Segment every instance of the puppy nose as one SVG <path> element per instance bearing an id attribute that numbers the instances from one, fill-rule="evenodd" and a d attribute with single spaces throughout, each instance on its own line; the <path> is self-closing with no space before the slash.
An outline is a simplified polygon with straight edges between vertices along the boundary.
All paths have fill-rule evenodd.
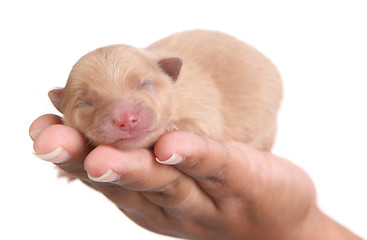
<path id="1" fill-rule="evenodd" d="M 133 129 L 137 126 L 139 121 L 137 113 L 132 111 L 127 111 L 120 114 L 120 115 L 113 120 L 114 125 L 123 131 L 128 131 Z"/>

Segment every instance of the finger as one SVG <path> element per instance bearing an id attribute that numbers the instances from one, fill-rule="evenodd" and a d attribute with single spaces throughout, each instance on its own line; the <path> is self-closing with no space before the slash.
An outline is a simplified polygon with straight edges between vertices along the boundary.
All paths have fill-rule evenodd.
<path id="1" fill-rule="evenodd" d="M 225 144 L 209 139 L 200 137 L 187 132 L 172 132 L 161 137 L 157 142 L 154 149 L 157 158 L 160 163 L 174 165 L 183 172 L 197 180 L 198 182 L 209 195 L 217 198 L 226 197 L 230 197 L 238 193 L 245 185 L 250 174 L 250 164 L 245 150 L 246 146 L 243 143 L 243 149 L 239 149 L 235 144 Z"/>
<path id="2" fill-rule="evenodd" d="M 100 182 L 114 182 L 122 186 L 127 187 L 133 190 L 142 191 L 151 191 L 163 186 L 168 182 L 174 181 L 182 175 L 181 173 L 174 168 L 169 166 L 160 166 L 154 161 L 154 157 L 151 151 L 144 149 L 138 149 L 126 151 L 121 150 L 105 145 L 101 145 L 94 149 L 87 157 L 84 164 L 85 168 L 91 179 Z M 158 177 L 152 179 L 151 174 L 157 175 Z"/>
<path id="3" fill-rule="evenodd" d="M 184 175 L 174 167 L 170 166 L 162 166 L 155 161 L 152 152 L 145 149 L 141 149 L 128 151 L 123 151 L 106 146 L 99 146 L 90 153 L 86 159 L 84 165 L 87 172 L 91 179 L 102 182 L 112 182 L 127 189 L 140 192 L 153 203 L 164 208 L 167 214 L 171 214 L 180 212 L 180 216 L 195 211 L 203 216 L 209 216 L 215 211 L 215 207 L 211 199 L 198 187 L 193 179 Z M 199 201 L 207 207 L 198 210 L 196 208 Z"/>
<path id="4" fill-rule="evenodd" d="M 38 120 L 42 122 L 34 124 L 39 126 L 43 125 L 44 127 L 42 131 L 38 133 L 34 140 L 34 150 L 36 156 L 44 160 L 54 163 L 67 172 L 79 178 L 88 179 L 84 170 L 83 164 L 83 160 L 90 150 L 83 135 L 73 128 L 59 124 L 46 125 L 48 124 L 57 122 L 57 118 L 53 120 L 53 117 L 45 117 Z"/>
<path id="5" fill-rule="evenodd" d="M 39 133 L 45 128 L 48 126 L 55 124 L 61 124 L 62 122 L 61 117 L 51 114 L 47 114 L 39 117 L 32 123 L 29 129 L 29 134 L 33 141 Z"/>

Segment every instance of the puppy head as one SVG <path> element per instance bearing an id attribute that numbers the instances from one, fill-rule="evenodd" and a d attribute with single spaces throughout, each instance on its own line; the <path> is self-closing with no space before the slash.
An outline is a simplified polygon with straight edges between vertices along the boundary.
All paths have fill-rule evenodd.
<path id="1" fill-rule="evenodd" d="M 95 145 L 105 144 L 114 146 L 121 149 L 151 147 L 157 138 L 166 132 L 170 125 L 174 107 L 175 90 L 174 85 L 183 63 L 180 58 L 170 58 L 158 60 L 142 51 L 126 45 L 115 45 L 98 49 L 85 55 L 74 65 L 65 88 L 52 90 L 49 93 L 49 97 L 56 108 L 64 114 L 64 124 L 74 127 L 83 133 Z"/>

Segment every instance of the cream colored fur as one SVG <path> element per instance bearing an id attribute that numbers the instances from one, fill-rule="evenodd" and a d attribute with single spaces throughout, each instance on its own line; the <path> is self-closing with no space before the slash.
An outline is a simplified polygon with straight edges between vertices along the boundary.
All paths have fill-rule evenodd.
<path id="1" fill-rule="evenodd" d="M 94 142 L 98 144 L 98 136 L 93 132 L 98 128 L 98 124 L 103 124 L 102 115 L 117 98 L 141 103 L 155 112 L 157 125 L 149 138 L 142 146 L 152 144 L 160 135 L 164 134 L 169 124 L 175 124 L 179 130 L 188 131 L 218 140 L 237 140 L 245 142 L 259 149 L 268 150 L 272 148 L 276 134 L 277 116 L 282 97 L 282 87 L 280 75 L 271 61 L 254 48 L 239 40 L 219 32 L 200 30 L 196 30 L 175 34 L 156 42 L 144 49 L 138 49 L 125 45 L 116 45 L 98 49 L 86 55 L 77 62 L 71 73 L 67 84 L 61 95 L 62 102 L 59 95 L 50 92 L 50 96 L 55 105 L 64 113 L 66 124 L 77 128 L 83 132 Z M 176 82 L 172 81 L 158 65 L 159 60 L 173 57 L 182 58 L 183 64 Z M 76 104 L 84 99 L 98 103 L 92 110 L 81 110 L 75 109 Z M 154 86 L 150 89 L 142 89 L 138 87 L 147 78 L 154 80 Z"/>

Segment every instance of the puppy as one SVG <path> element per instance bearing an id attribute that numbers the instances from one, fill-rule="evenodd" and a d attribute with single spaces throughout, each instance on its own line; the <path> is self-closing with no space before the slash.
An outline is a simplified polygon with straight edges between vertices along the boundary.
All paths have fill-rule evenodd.
<path id="1" fill-rule="evenodd" d="M 202 30 L 194 30 L 175 34 L 158 41 L 144 49 L 139 49 L 126 45 L 116 45 L 99 48 L 83 56 L 73 67 L 65 88 L 50 90 L 49 96 L 53 104 L 64 116 L 64 123 L 81 131 L 93 145 L 106 144 L 120 149 L 143 148 L 152 147 L 157 139 L 167 132 L 177 129 L 190 132 L 217 140 L 236 140 L 245 142 L 261 150 L 271 151 L 276 134 L 277 116 L 282 97 L 282 87 L 280 75 L 271 61 L 254 48 L 235 38 L 219 32 Z"/>

